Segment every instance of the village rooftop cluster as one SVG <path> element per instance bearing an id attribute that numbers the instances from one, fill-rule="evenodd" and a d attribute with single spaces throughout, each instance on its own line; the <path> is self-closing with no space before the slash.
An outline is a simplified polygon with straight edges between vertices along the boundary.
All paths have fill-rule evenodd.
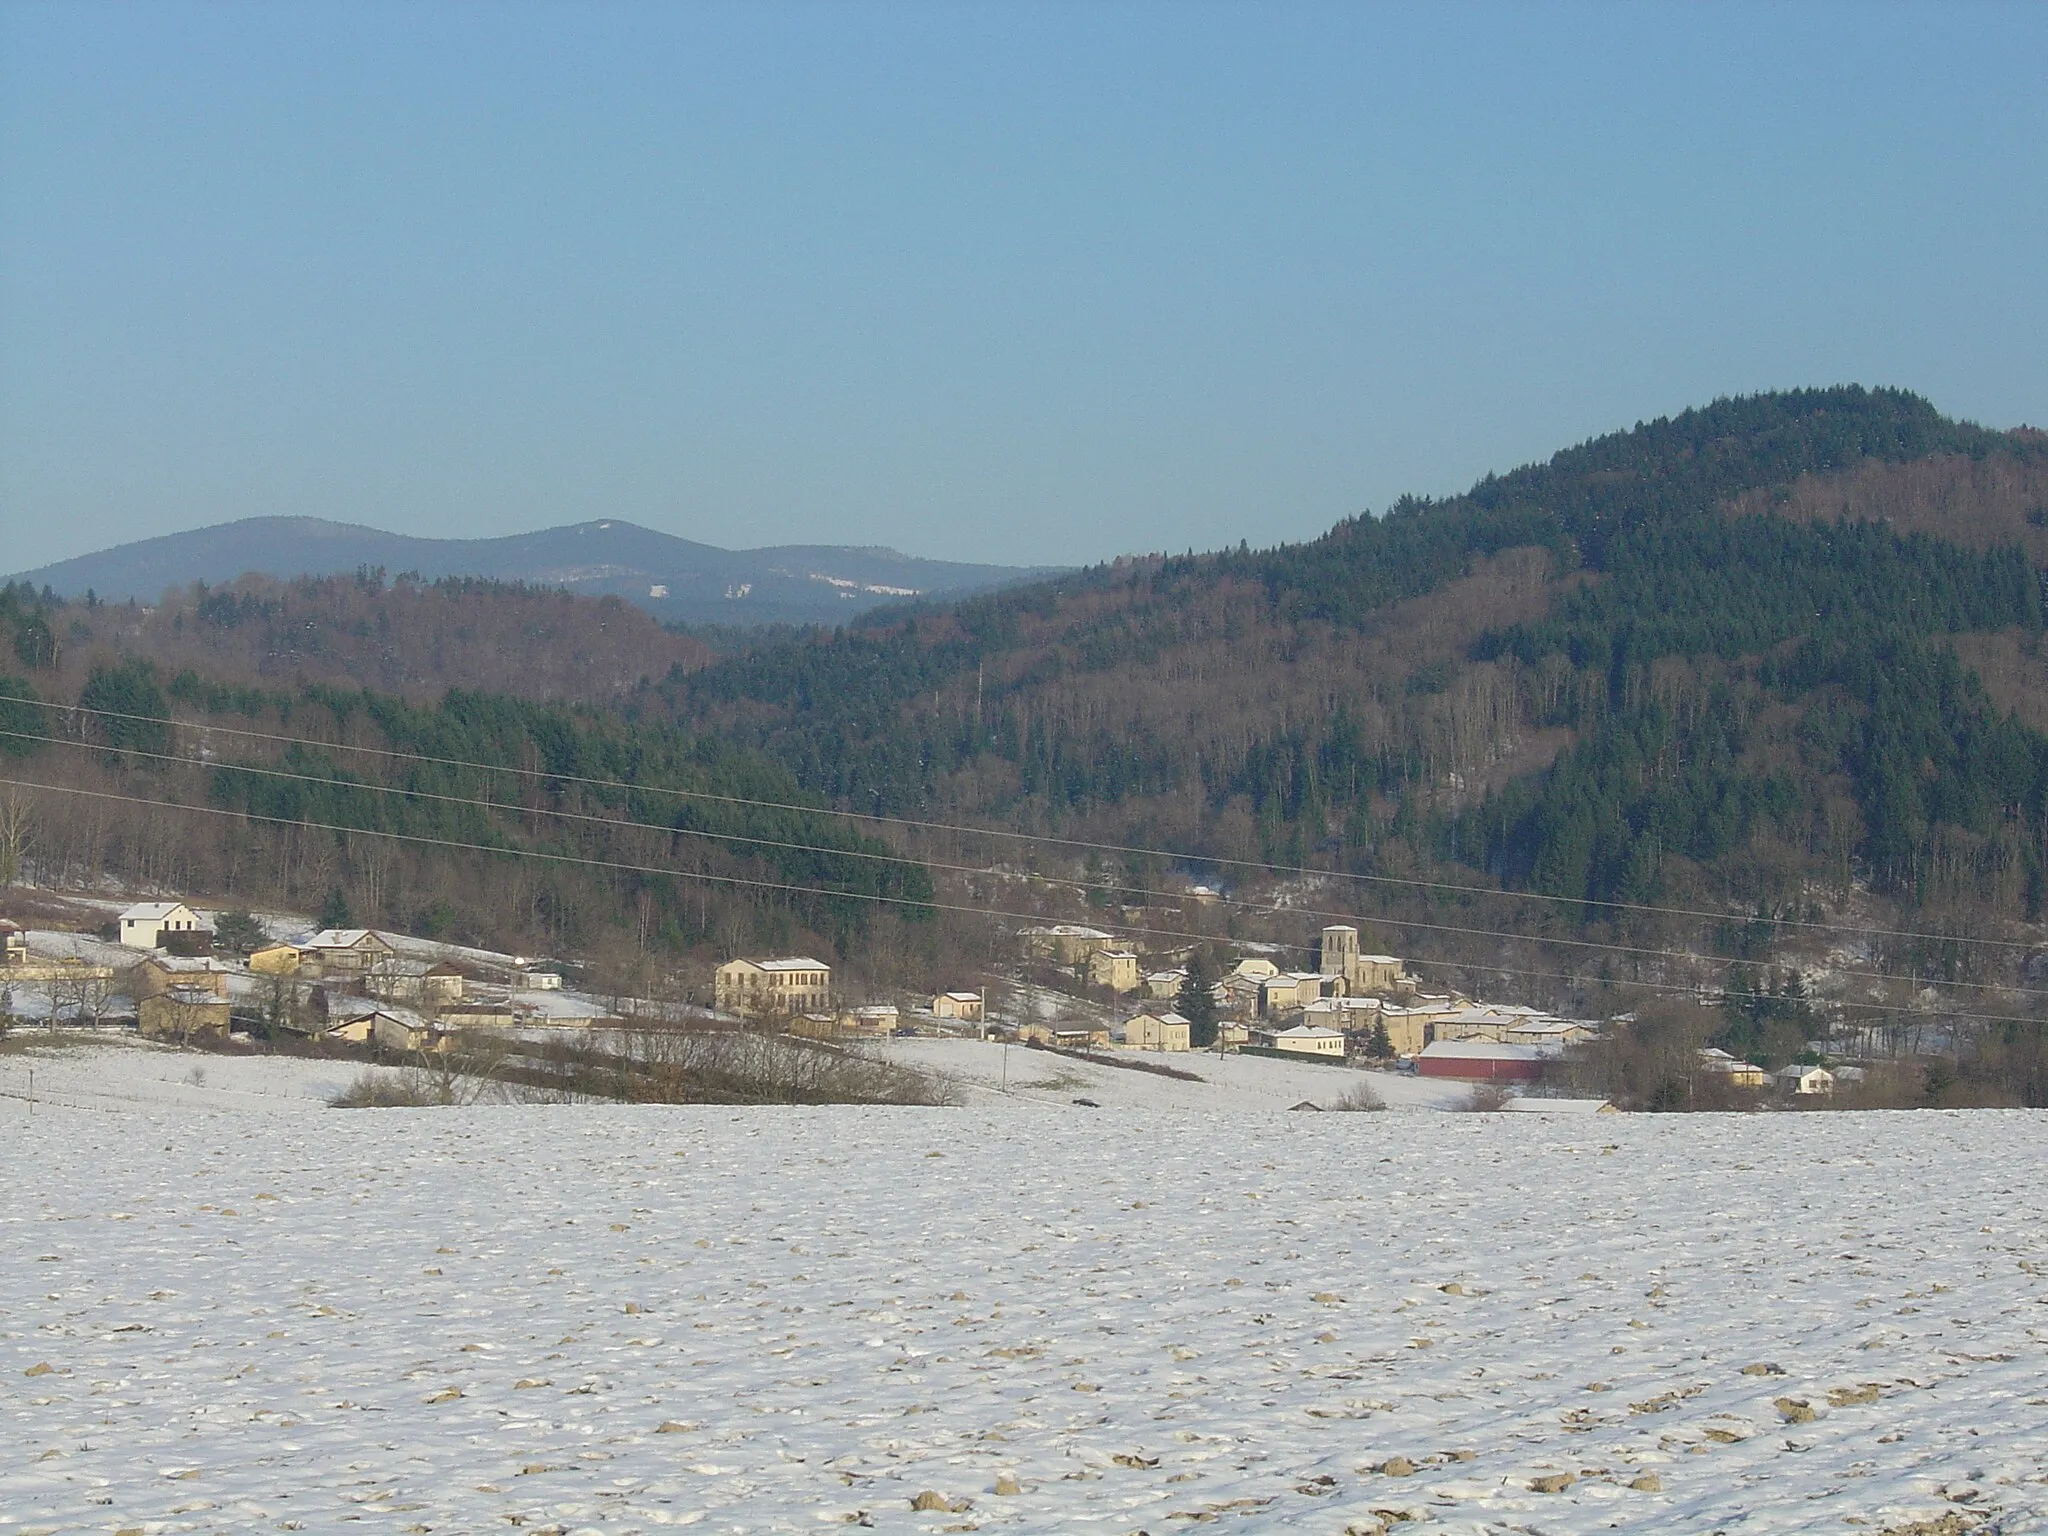
<path id="1" fill-rule="evenodd" d="M 1035 1008 L 991 1009 L 985 985 L 893 1000 L 848 1001 L 827 962 L 809 956 L 737 957 L 714 968 L 710 1008 L 644 999 L 599 999 L 564 983 L 566 967 L 363 928 L 330 928 L 229 948 L 193 905 L 165 899 L 122 908 L 100 938 L 60 932 L 33 933 L 0 918 L 0 1016 L 106 1027 L 131 1023 L 142 1036 L 184 1042 L 248 1033 L 411 1055 L 448 1052 L 466 1034 L 632 1026 L 769 1028 L 821 1041 L 885 1040 L 909 1034 L 999 1039 L 1055 1051 L 1182 1054 L 1199 1047 L 1194 1023 L 1177 1009 L 1189 976 L 1186 951 L 1149 956 L 1101 929 L 1068 922 L 1027 927 L 1017 935 L 1022 973 L 1036 978 Z M 1245 953 L 1211 984 L 1215 1038 L 1199 1048 L 1528 1088 L 1556 1072 L 1570 1049 L 1598 1041 L 1604 1024 L 1427 988 L 1400 957 L 1362 951 L 1358 929 L 1335 923 L 1322 928 L 1315 970 L 1285 971 L 1263 954 Z M 1797 1097 L 1825 1095 L 1859 1075 L 1853 1066 L 1788 1065 L 1774 1073 L 1716 1049 L 1702 1050 L 1698 1069 L 1737 1090 L 1776 1089 Z"/>

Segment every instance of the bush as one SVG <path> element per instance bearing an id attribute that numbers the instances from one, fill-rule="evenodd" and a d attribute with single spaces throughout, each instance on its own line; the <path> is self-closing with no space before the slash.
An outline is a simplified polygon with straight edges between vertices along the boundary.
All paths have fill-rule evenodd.
<path id="1" fill-rule="evenodd" d="M 1359 1083 L 1338 1098 L 1320 1107 L 1328 1111 L 1341 1112 L 1377 1112 L 1386 1110 L 1386 1105 L 1369 1083 Z"/>

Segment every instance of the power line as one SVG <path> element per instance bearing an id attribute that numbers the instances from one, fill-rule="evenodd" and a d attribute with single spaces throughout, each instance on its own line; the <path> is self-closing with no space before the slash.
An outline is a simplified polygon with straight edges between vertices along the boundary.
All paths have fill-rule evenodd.
<path id="1" fill-rule="evenodd" d="M 605 869 L 765 891 L 862 901 L 884 906 L 1035 922 L 1039 914 L 874 893 L 858 892 L 647 865 L 533 849 L 511 848 L 444 838 L 297 819 L 22 780 L 0 779 L 8 787 L 297 828 L 326 831 L 512 858 L 524 858 L 571 866 Z M 1985 1022 L 2042 1023 L 2038 1017 L 1984 1013 L 1961 1009 L 1925 1010 L 1899 1005 L 1840 1000 L 1835 1006 L 1878 1013 L 1965 1018 Z M 1423 964 L 1458 965 L 1493 973 L 1586 986 L 1589 978 L 1482 963 L 1418 961 Z M 1104 920 L 1104 926 L 1133 934 L 1198 942 L 1212 942 L 1213 934 Z M 1699 989 L 1685 984 L 1610 979 L 1604 983 L 1667 994 L 1696 995 Z M 1782 997 L 1764 992 L 1721 989 L 1723 996 L 1782 1002 Z M 1275 944 L 1276 948 L 1304 951 L 1306 946 Z"/>
<path id="2" fill-rule="evenodd" d="M 176 754 L 129 747 L 120 749 L 139 758 L 277 778 L 285 781 L 521 815 L 540 816 L 616 831 L 641 831 L 667 837 L 687 836 L 767 848 L 863 859 L 975 878 L 1021 879 L 1072 892 L 1087 892 L 1088 883 L 1034 873 L 997 876 L 982 867 L 945 863 L 899 854 L 847 849 L 703 829 L 674 827 L 546 807 L 528 807 L 451 794 L 369 782 L 350 783 L 319 775 L 263 765 L 206 763 Z M 1713 966 L 1744 964 L 1741 959 L 1682 950 L 1562 937 L 1519 934 L 1504 930 L 1381 916 L 1371 920 L 1383 926 L 1475 938 L 1487 938 Z M 1852 979 L 1957 987 L 2048 998 L 2048 989 L 2006 986 L 1998 983 L 1939 979 L 1879 971 L 1835 969 L 1834 974 Z M 1341 919 L 1352 914 L 1307 907 L 1280 908 L 1222 896 L 1222 903 L 1251 916 Z M 108 750 L 78 740 L 56 740 L 57 745 L 93 751 Z M 813 886 L 818 893 L 846 896 L 862 893 Z M 24 737 L 22 733 L 0 730 L 0 739 Z"/>
<path id="3" fill-rule="evenodd" d="M 1556 906 L 1701 919 L 1717 922 L 1768 922 L 1774 927 L 2027 951 L 2039 947 L 2032 942 L 1780 917 L 1748 918 L 1735 913 L 1490 888 L 1449 882 L 1276 864 L 1219 856 L 1185 854 L 1159 849 L 814 806 L 494 764 L 257 731 L 205 722 L 196 723 L 38 700 L 16 700 L 46 709 L 163 727 L 174 726 L 278 744 L 357 753 L 401 761 L 566 784 L 834 818 L 937 833 L 990 838 L 1103 853 L 1181 861 L 1402 889 L 1451 893 Z M 1375 916 L 1368 920 L 1392 925 L 1403 920 Z M 1142 894 L 1137 887 L 1112 888 Z M 32 740 L 59 739 L 29 735 Z"/>

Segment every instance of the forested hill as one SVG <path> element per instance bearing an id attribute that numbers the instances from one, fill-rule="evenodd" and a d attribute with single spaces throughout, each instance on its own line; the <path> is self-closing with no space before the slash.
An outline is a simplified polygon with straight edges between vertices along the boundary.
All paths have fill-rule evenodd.
<path id="1" fill-rule="evenodd" d="M 1889 900 L 2020 921 L 2039 914 L 2048 817 L 2048 688 L 2039 654 L 2042 568 L 2048 559 L 2048 445 L 2037 432 L 1996 433 L 1952 420 L 1903 391 L 1833 388 L 1733 399 L 1602 437 L 1439 502 L 1411 499 L 1306 544 L 1105 566 L 1063 581 L 885 617 L 840 635 L 774 644 L 669 682 L 678 714 L 769 750 L 813 790 L 860 809 L 960 816 L 1208 854 L 1372 872 L 1429 872 L 1582 898 L 1776 908 L 1872 890 Z"/>

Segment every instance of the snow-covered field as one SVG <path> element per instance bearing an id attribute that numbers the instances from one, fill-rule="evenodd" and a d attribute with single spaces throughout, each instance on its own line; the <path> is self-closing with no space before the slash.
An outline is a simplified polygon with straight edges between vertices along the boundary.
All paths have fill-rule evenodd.
<path id="1" fill-rule="evenodd" d="M 1327 1115 L 977 1102 L 952 1110 L 545 1107 L 344 1112 L 319 1109 L 312 1080 L 233 1081 L 222 1057 L 85 1051 L 71 1069 L 125 1084 L 159 1060 L 181 1102 L 67 1109 L 0 1098 L 8 1164 L 0 1211 L 0 1531 L 601 1531 L 814 1531 L 844 1521 L 898 1531 L 1377 1530 L 1402 1515 L 1419 1531 L 1881 1531 L 1948 1512 L 2012 1532 L 2048 1527 L 2048 1239 L 2038 1215 L 2048 1150 L 2041 1117 L 2000 1113 L 1714 1117 Z"/>
<path id="2" fill-rule="evenodd" d="M 1266 1112 L 1309 1102 L 1325 1106 L 1364 1086 L 1390 1109 L 1447 1109 L 1461 1106 L 1471 1098 L 1471 1084 L 1261 1057 L 1199 1053 L 1103 1052 L 1109 1057 L 1193 1073 L 1198 1082 L 1017 1046 L 968 1039 L 903 1038 L 878 1047 L 889 1058 L 933 1072 L 954 1083 L 969 1106 L 1009 1100 L 1066 1105 L 1078 1096 L 1103 1107 Z"/>

